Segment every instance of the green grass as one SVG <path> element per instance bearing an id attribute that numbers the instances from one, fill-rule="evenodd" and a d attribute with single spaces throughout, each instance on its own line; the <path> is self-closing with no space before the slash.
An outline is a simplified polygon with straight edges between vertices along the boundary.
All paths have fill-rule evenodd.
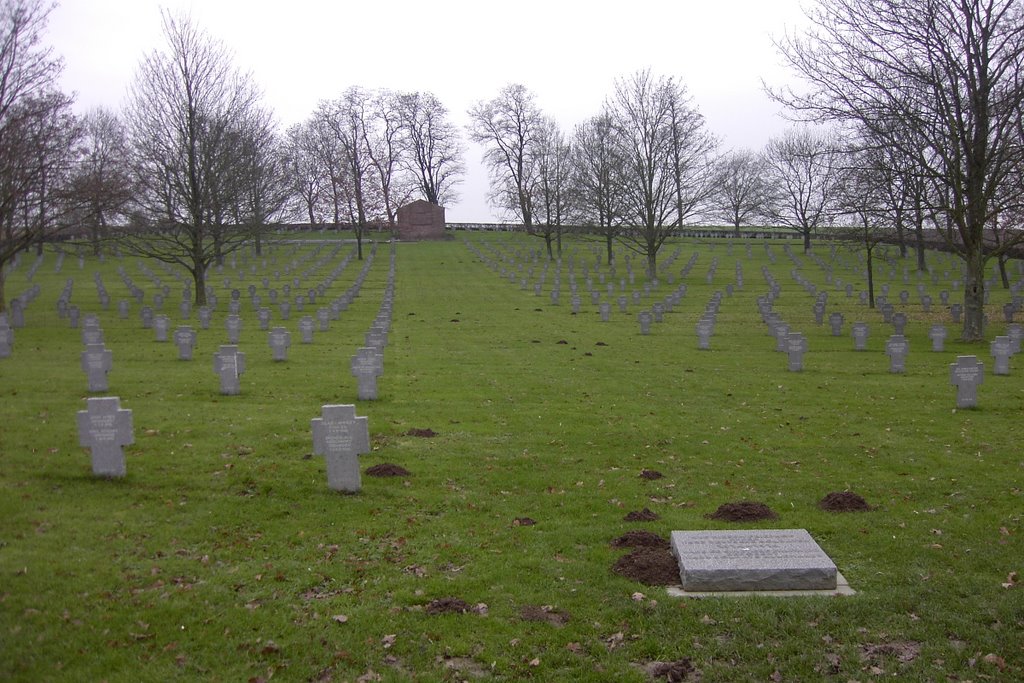
<path id="1" fill-rule="evenodd" d="M 49 252 L 32 281 L 43 286 L 8 359 L 0 360 L 0 677 L 14 681 L 354 680 L 372 671 L 386 680 L 644 680 L 643 663 L 690 658 L 705 680 L 1012 680 L 1024 678 L 1024 586 L 1002 587 L 1022 565 L 1024 379 L 1018 358 L 1009 377 L 985 376 L 978 409 L 956 411 L 948 367 L 958 354 L 975 353 L 991 367 L 988 347 L 947 340 L 946 353 L 932 353 L 926 335 L 933 318 L 911 303 L 907 373 L 889 374 L 881 316 L 826 285 L 823 270 L 794 246 L 796 264 L 772 241 L 773 265 L 763 247 L 678 241 L 673 274 L 699 251 L 683 302 L 646 336 L 639 335 L 635 307 L 603 324 L 586 296 L 579 316 L 570 314 L 567 264 L 559 307 L 547 297 L 555 266 L 540 298 L 501 277 L 469 251 L 465 239 L 490 256 L 540 253 L 542 242 L 513 234 L 460 234 L 451 242 L 398 245 L 394 315 L 378 402 L 357 402 L 348 364 L 381 303 L 389 249 L 382 245 L 358 301 L 310 345 L 300 344 L 294 311 L 289 361 L 277 364 L 247 304 L 241 346 L 248 358 L 240 396 L 220 396 L 210 357 L 225 338 L 226 276 L 240 289 L 313 252 L 313 246 L 277 245 L 265 269 L 260 258 L 213 275 L 221 306 L 189 363 L 140 327 L 136 303 L 127 322 L 117 319 L 116 301 L 128 295 L 115 270 L 121 264 L 137 285 L 155 291 L 135 259 L 65 260 L 60 274 Z M 858 592 L 850 598 L 678 600 L 610 572 L 619 554 L 608 542 L 628 530 L 737 528 L 704 518 L 719 505 L 738 500 L 765 501 L 780 518 L 743 528 L 807 528 Z M 128 477 L 117 482 L 91 478 L 88 453 L 78 446 L 74 417 L 88 395 L 79 362 L 80 334 L 57 317 L 55 301 L 69 276 L 75 278 L 72 303 L 99 314 L 114 360 L 109 392 L 134 413 L 135 444 L 127 449 Z M 312 454 L 310 421 L 326 403 L 353 403 L 369 420 L 373 449 L 362 464 L 398 463 L 413 473 L 405 480 L 364 477 L 362 494 L 344 497 L 327 489 L 323 461 Z M 810 339 L 804 372 L 791 374 L 757 314 L 756 297 L 765 293 L 764 264 L 784 289 L 774 309 Z M 739 261 L 746 285 L 723 301 L 710 351 L 697 351 L 694 325 L 712 293 L 732 281 Z M 843 338 L 813 324 L 812 298 L 789 277 L 792 268 L 830 293 L 829 309 L 847 315 Z M 849 488 L 877 507 L 869 513 L 835 515 L 815 507 L 826 493 Z M 431 600 L 449 596 L 487 605 L 486 613 L 430 616 L 423 609 Z M 520 620 L 523 605 L 552 605 L 572 615 L 565 627 Z M 569 241 L 581 290 L 599 244 Z M 854 253 L 836 252 L 836 276 L 861 288 Z M 848 330 L 853 319 L 872 324 L 869 352 L 854 352 Z M 177 324 L 180 285 L 156 263 L 148 267 L 173 288 L 166 311 Z M 7 277 L 9 297 L 26 290 L 30 256 Z M 327 301 L 348 289 L 362 265 L 355 260 L 327 293 Z M 1002 333 L 1000 306 L 1011 294 L 992 290 L 990 334 Z M 91 279 L 99 271 L 115 304 L 101 313 Z M 626 523 L 622 516 L 647 506 L 662 517 L 657 523 Z M 303 290 L 318 284 L 347 249 L 303 280 Z M 898 258 L 890 298 L 918 283 L 903 284 Z M 930 254 L 937 273 L 955 266 L 946 256 Z M 411 428 L 432 428 L 435 439 L 406 436 Z M 644 467 L 667 475 L 656 482 L 637 477 Z M 719 260 L 714 283 L 704 282 L 712 257 Z M 663 280 L 647 303 L 674 289 Z M 536 526 L 513 526 L 516 517 L 533 517 Z M 936 306 L 940 287 L 924 279 Z"/>

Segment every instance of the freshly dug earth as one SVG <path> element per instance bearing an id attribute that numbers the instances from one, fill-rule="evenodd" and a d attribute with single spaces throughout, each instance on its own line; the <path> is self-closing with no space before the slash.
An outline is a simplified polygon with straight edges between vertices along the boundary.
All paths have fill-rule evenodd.
<path id="1" fill-rule="evenodd" d="M 655 470 L 643 469 L 639 476 L 644 479 L 651 480 L 656 480 L 664 477 L 664 475 L 660 472 Z"/>
<path id="2" fill-rule="evenodd" d="M 436 432 L 429 428 L 425 429 L 413 428 L 407 431 L 406 434 L 408 436 L 424 438 L 431 438 L 437 436 Z"/>
<path id="3" fill-rule="evenodd" d="M 365 473 L 370 476 L 381 477 L 388 477 L 409 476 L 410 472 L 404 468 L 398 465 L 389 463 L 382 463 L 366 469 Z"/>
<path id="4" fill-rule="evenodd" d="M 844 492 L 832 492 L 828 494 L 818 503 L 818 507 L 824 510 L 834 512 L 869 511 L 873 508 L 859 495 L 852 492 L 846 491 Z"/>
<path id="5" fill-rule="evenodd" d="M 689 658 L 685 658 L 672 662 L 651 662 L 644 667 L 645 671 L 655 680 L 664 680 L 670 683 L 684 683 L 688 681 L 699 681 L 701 676 Z"/>
<path id="6" fill-rule="evenodd" d="M 639 511 L 631 511 L 624 516 L 624 521 L 656 521 L 661 517 L 646 507 Z"/>
<path id="7" fill-rule="evenodd" d="M 722 504 L 714 513 L 705 516 L 710 519 L 739 522 L 754 521 L 770 519 L 777 519 L 778 515 L 763 503 L 748 501 Z"/>
<path id="8" fill-rule="evenodd" d="M 520 611 L 520 618 L 525 621 L 538 622 L 547 622 L 556 626 L 564 626 L 570 619 L 570 614 L 563 610 L 550 606 L 546 606 L 524 605 Z"/>
<path id="9" fill-rule="evenodd" d="M 452 597 L 446 597 L 433 600 L 425 607 L 425 612 L 430 615 L 436 615 L 448 613 L 455 613 L 462 614 L 470 611 L 470 606 L 464 601 L 458 598 Z"/>
<path id="10" fill-rule="evenodd" d="M 612 547 L 621 548 L 653 548 L 668 549 L 670 545 L 669 541 L 662 537 L 654 533 L 643 530 L 630 531 L 611 541 Z"/>
<path id="11" fill-rule="evenodd" d="M 614 563 L 612 570 L 616 573 L 629 579 L 651 586 L 671 585 L 680 584 L 680 574 L 678 565 L 675 558 L 669 550 L 653 548 L 641 548 L 622 557 Z"/>

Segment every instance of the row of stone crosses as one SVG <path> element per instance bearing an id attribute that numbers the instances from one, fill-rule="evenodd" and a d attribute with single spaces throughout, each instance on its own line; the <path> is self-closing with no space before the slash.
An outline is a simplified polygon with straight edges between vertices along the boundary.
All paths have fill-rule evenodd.
<path id="1" fill-rule="evenodd" d="M 807 337 L 791 328 L 771 306 L 782 290 L 766 265 L 761 272 L 769 287 L 768 293 L 757 300 L 759 312 L 776 344 L 775 349 L 787 355 L 789 371 L 800 373 L 808 346 Z M 483 250 L 467 240 L 466 247 L 503 279 L 519 283 L 522 290 L 528 290 L 540 261 L 539 251 L 508 253 L 485 242 Z M 1009 358 L 1020 352 L 1024 329 L 1012 319 L 1024 305 L 1024 299 L 1018 295 L 1024 287 L 1024 277 L 1014 285 L 1014 299 L 1002 307 L 1008 334 L 995 337 L 990 344 L 990 353 L 994 360 L 993 375 L 1010 375 Z M 889 285 L 883 284 L 876 302 L 886 324 L 892 325 L 893 333 L 885 342 L 885 352 L 890 361 L 889 372 L 904 373 L 910 346 L 904 332 L 908 317 L 887 300 Z M 957 407 L 973 407 L 977 403 L 977 387 L 983 380 L 983 364 L 974 356 L 964 356 L 951 366 L 951 384 L 958 387 Z M 661 323 L 686 294 L 687 286 L 682 282 L 665 297 L 637 313 L 641 335 L 650 334 L 652 323 Z M 814 300 L 812 311 L 816 324 L 823 325 L 829 295 L 802 276 L 798 269 L 804 265 L 786 244 L 783 250 L 795 266 L 790 275 Z M 723 291 L 715 291 L 696 325 L 697 349 L 709 350 Z M 602 300 L 603 292 L 596 288 L 587 263 L 581 267 L 592 304 L 597 305 L 601 322 L 610 321 L 612 302 Z M 616 277 L 614 264 L 607 274 L 601 272 L 601 251 L 595 250 L 595 273 L 609 300 L 615 297 L 615 285 L 605 281 Z M 851 329 L 855 351 L 866 351 L 870 328 L 866 322 L 853 322 Z M 811 254 L 812 261 L 825 270 L 826 281 L 853 298 L 853 286 L 833 279 L 831 266 L 815 254 Z M 579 314 L 581 301 L 577 291 L 574 256 L 568 258 L 568 280 L 572 296 L 572 314 Z M 933 352 L 942 352 L 948 332 L 944 325 L 934 323 L 929 331 Z M 632 290 L 632 304 L 640 304 L 659 285 L 658 280 L 649 274 L 642 290 Z M 554 282 L 549 292 L 552 304 L 559 305 L 562 263 L 560 258 L 554 266 Z M 744 283 L 742 264 L 736 262 L 735 282 L 725 285 L 724 296 L 731 297 L 736 289 L 742 290 Z M 834 312 L 827 317 L 832 335 L 842 337 L 843 313 Z M 551 264 L 546 261 L 533 288 L 535 296 L 541 296 Z M 635 279 L 628 254 L 624 260 L 628 277 L 619 280 L 622 293 Z M 698 253 L 693 253 L 680 272 L 680 278 L 686 278 L 698 260 Z M 922 284 L 917 285 L 923 311 L 930 311 L 931 301 Z M 706 275 L 707 284 L 713 284 L 719 260 L 713 257 Z M 623 294 L 616 298 L 620 313 L 628 312 L 629 299 Z M 962 305 L 953 304 L 950 309 L 954 324 L 960 321 Z M 662 265 L 667 271 L 681 254 L 681 247 Z M 900 291 L 900 303 L 909 303 L 909 292 Z M 771 264 L 776 262 L 770 244 L 765 246 Z M 868 292 L 861 292 L 860 304 L 868 304 Z M 942 291 L 939 298 L 948 305 L 948 291 Z M 1018 264 L 1018 274 L 1024 276 L 1024 264 Z M 752 258 L 752 247 L 747 243 L 747 256 Z M 909 281 L 909 274 L 904 272 L 904 281 Z M 670 274 L 666 281 L 675 284 Z"/>
<path id="2" fill-rule="evenodd" d="M 311 420 L 314 452 L 326 458 L 329 489 L 348 493 L 358 492 L 362 487 L 357 456 L 369 452 L 368 418 L 355 416 L 355 405 L 326 405 L 321 408 L 321 417 Z M 120 407 L 120 397 L 92 397 L 87 400 L 87 409 L 79 412 L 77 417 L 80 446 L 90 448 L 93 474 L 100 477 L 123 477 L 127 473 L 123 448 L 134 442 L 132 411 Z M 392 317 L 395 279 L 395 251 L 392 245 L 387 282 L 379 311 L 365 336 L 366 345 L 358 349 L 352 360 L 352 374 L 358 379 L 358 400 L 377 400 L 377 378 L 383 374 L 383 356 Z M 82 355 L 82 366 L 88 376 L 90 393 L 108 390 L 107 375 L 112 366 L 112 352 L 104 347 L 102 330 L 96 315 L 86 313 L 82 319 L 82 340 L 86 347 Z M 245 354 L 237 350 L 236 344 L 222 346 L 214 356 L 214 369 L 220 378 L 222 395 L 240 394 L 239 378 L 245 369 Z M 367 261 L 352 287 L 334 302 L 329 310 L 337 317 L 356 297 L 372 265 L 377 246 L 373 244 Z M 72 327 L 80 327 L 77 307 L 69 305 L 74 281 L 69 280 L 58 300 L 58 316 L 69 318 Z M 191 360 L 196 333 L 185 325 L 177 329 L 174 335 L 181 360 Z M 268 334 L 275 360 L 287 360 L 281 350 L 291 345 L 286 328 L 275 328 Z M 321 296 L 351 261 L 351 253 L 317 289 L 308 293 L 310 303 L 315 303 L 317 294 Z M 158 341 L 167 341 L 166 332 L 159 327 L 160 316 L 151 319 L 143 308 L 143 328 L 152 320 Z M 0 339 L 9 338 L 8 355 L 13 341 L 13 332 L 4 315 L 0 315 L 0 333 L 7 332 Z M 237 311 L 227 317 L 229 339 L 241 329 Z M 140 303 L 145 295 L 120 269 L 122 280 Z M 95 279 L 101 306 L 109 307 L 109 299 L 98 273 Z M 33 299 L 40 293 L 36 285 L 20 302 Z M 158 278 L 142 264 L 145 272 L 161 286 Z M 232 290 L 232 304 L 240 299 L 238 291 Z M 301 298 L 295 301 L 300 311 L 304 302 Z M 192 294 L 186 290 L 184 297 L 186 304 Z M 158 307 L 164 303 L 162 297 L 154 302 Z M 124 311 L 126 302 L 122 302 L 118 311 Z M 188 314 L 182 305 L 182 315 L 187 318 Z M 259 308 L 259 301 L 253 301 L 254 308 Z M 250 287 L 250 297 L 257 297 Z M 39 260 L 30 272 L 38 268 Z"/>

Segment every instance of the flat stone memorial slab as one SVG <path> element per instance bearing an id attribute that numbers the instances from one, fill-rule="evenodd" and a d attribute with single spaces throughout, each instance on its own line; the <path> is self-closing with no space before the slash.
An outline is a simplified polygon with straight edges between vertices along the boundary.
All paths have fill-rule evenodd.
<path id="1" fill-rule="evenodd" d="M 682 589 L 688 593 L 695 591 L 772 591 L 835 590 L 838 584 L 836 566 L 805 529 L 799 529 L 776 530 L 673 531 L 671 535 L 672 551 L 679 563 Z"/>

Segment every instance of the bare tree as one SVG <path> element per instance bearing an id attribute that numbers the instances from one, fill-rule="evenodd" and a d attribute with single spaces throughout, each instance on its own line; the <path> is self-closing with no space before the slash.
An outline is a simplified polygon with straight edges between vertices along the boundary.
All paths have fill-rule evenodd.
<path id="1" fill-rule="evenodd" d="M 407 200 L 410 194 L 408 186 L 401 177 L 401 157 L 403 149 L 401 125 L 401 118 L 396 95 L 389 91 L 381 91 L 371 95 L 366 107 L 362 111 L 363 119 L 361 123 L 363 142 L 366 154 L 375 171 L 374 176 L 380 186 L 380 196 L 383 208 L 383 215 L 389 228 L 394 228 L 397 208 Z"/>
<path id="2" fill-rule="evenodd" d="M 963 338 L 970 341 L 983 339 L 984 270 L 988 259 L 1012 248 L 1024 235 L 996 243 L 986 238 L 986 230 L 1000 213 L 1015 212 L 1024 199 L 1019 193 L 1002 193 L 999 188 L 1019 174 L 1024 161 L 1024 80 L 1020 76 L 1024 60 L 1024 8 L 1018 0 L 966 0 L 946 3 L 935 0 L 820 0 L 809 16 L 812 26 L 805 35 L 786 38 L 778 47 L 807 87 L 777 91 L 774 95 L 800 115 L 864 128 L 915 162 L 917 172 L 933 186 L 929 194 L 939 218 L 937 228 L 948 244 L 965 261 Z M 911 136 L 893 134 L 901 130 L 913 131 Z"/>
<path id="3" fill-rule="evenodd" d="M 448 111 L 433 94 L 416 92 L 399 94 L 396 104 L 401 122 L 401 131 L 404 144 L 402 163 L 407 172 L 415 179 L 415 184 L 426 201 L 439 206 L 458 198 L 453 188 L 460 183 L 465 171 L 463 156 L 465 151 L 457 128 L 448 120 Z"/>
<path id="4" fill-rule="evenodd" d="M 3 274 L 7 265 L 23 250 L 53 237 L 65 227 L 65 222 L 53 220 L 49 204 L 54 197 L 54 181 L 66 171 L 70 157 L 70 146 L 77 130 L 70 112 L 71 99 L 57 90 L 56 83 L 63 67 L 62 63 L 42 41 L 48 17 L 54 6 L 41 0 L 0 0 L 0 312 L 6 309 Z"/>
<path id="5" fill-rule="evenodd" d="M 741 224 L 746 224 L 755 219 L 764 217 L 768 211 L 769 190 L 766 180 L 766 166 L 762 156 L 746 148 L 727 153 L 720 162 L 717 175 L 717 190 L 712 197 L 713 215 L 733 226 L 738 237 Z"/>
<path id="6" fill-rule="evenodd" d="M 613 245 L 622 227 L 622 160 L 618 155 L 617 130 L 610 114 L 604 113 L 587 120 L 575 128 L 572 147 L 572 183 L 575 196 L 573 207 L 575 216 L 580 223 L 592 225 L 605 243 L 608 262 L 612 263 L 614 259 Z"/>
<path id="7" fill-rule="evenodd" d="M 484 146 L 484 161 L 489 168 L 491 179 L 491 201 L 495 207 L 510 212 L 519 219 L 528 231 L 532 229 L 534 218 L 534 192 L 537 179 L 537 158 L 540 131 L 543 125 L 544 118 L 533 94 L 520 84 L 507 85 L 493 100 L 479 102 L 467 112 L 471 120 L 468 129 L 471 140 Z"/>
<path id="8" fill-rule="evenodd" d="M 214 260 L 249 243 L 253 235 L 250 225 L 231 225 L 227 221 L 241 182 L 237 173 L 238 153 L 249 123 L 259 116 L 259 95 L 250 77 L 234 68 L 228 49 L 195 26 L 188 17 L 162 14 L 163 33 L 167 43 L 164 50 L 155 50 L 142 60 L 131 88 L 126 116 L 132 146 L 139 215 L 152 226 L 144 235 L 131 236 L 123 242 L 133 252 L 184 267 L 193 275 L 196 305 L 206 304 L 206 270 Z"/>
<path id="9" fill-rule="evenodd" d="M 805 127 L 789 130 L 768 142 L 764 153 L 771 196 L 768 208 L 768 217 L 774 224 L 792 229 L 802 235 L 805 252 L 810 250 L 812 237 L 828 223 L 836 207 L 838 186 L 837 145 L 829 135 Z"/>
<path id="10" fill-rule="evenodd" d="M 649 273 L 656 273 L 658 251 L 664 243 L 711 193 L 712 164 L 709 155 L 715 143 L 705 130 L 703 117 L 691 104 L 684 86 L 672 78 L 654 78 L 649 71 L 640 71 L 627 78 L 616 80 L 614 93 L 606 106 L 616 128 L 617 155 L 621 161 L 622 216 L 630 228 L 620 232 L 619 239 L 629 248 L 646 257 Z"/>
<path id="11" fill-rule="evenodd" d="M 557 123 L 552 119 L 544 119 L 538 137 L 536 197 L 534 201 L 536 222 L 534 232 L 544 239 L 549 260 L 554 258 L 553 242 L 559 257 L 562 252 L 562 238 L 564 223 L 571 213 L 571 148 Z"/>
<path id="12" fill-rule="evenodd" d="M 102 239 L 106 237 L 107 227 L 113 223 L 124 223 L 133 196 L 126 131 L 119 116 L 113 111 L 103 108 L 97 108 L 88 112 L 81 120 L 82 134 L 79 159 L 72 176 L 70 189 L 77 207 L 76 220 L 87 230 L 95 255 L 100 253 Z"/>
<path id="13" fill-rule="evenodd" d="M 233 173 L 238 179 L 238 189 L 232 205 L 232 217 L 236 226 L 244 226 L 253 238 L 255 254 L 261 254 L 263 237 L 272 224 L 278 221 L 286 209 L 290 193 L 285 143 L 277 133 L 269 111 L 254 108 L 250 118 L 243 127 L 235 153 L 236 161 Z"/>
<path id="14" fill-rule="evenodd" d="M 356 236 L 358 258 L 362 260 L 362 239 L 370 221 L 381 214 L 384 202 L 380 201 L 380 185 L 376 179 L 376 167 L 367 146 L 368 135 L 365 129 L 370 105 L 370 94 L 362 88 L 350 87 L 336 100 L 321 102 L 314 116 L 318 134 L 318 151 L 327 179 L 333 203 L 334 224 L 338 225 L 343 211 Z"/>
<path id="15" fill-rule="evenodd" d="M 285 153 L 286 177 L 289 189 L 289 198 L 292 204 L 290 213 L 303 216 L 311 226 L 319 222 L 322 210 L 324 173 L 317 154 L 316 131 L 311 121 L 290 126 L 286 133 Z"/>

